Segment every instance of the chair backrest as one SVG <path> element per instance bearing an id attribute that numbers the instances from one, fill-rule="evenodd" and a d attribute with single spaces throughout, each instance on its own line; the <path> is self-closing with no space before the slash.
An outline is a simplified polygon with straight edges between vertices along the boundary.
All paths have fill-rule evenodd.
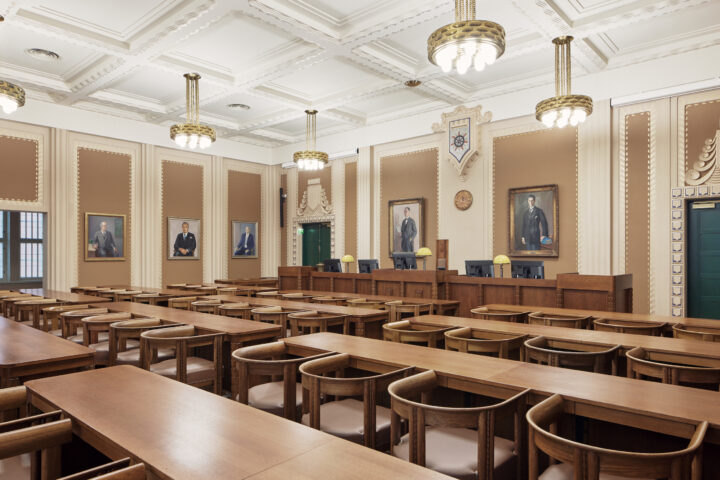
<path id="1" fill-rule="evenodd" d="M 382 325 L 384 340 L 397 343 L 418 344 L 434 348 L 443 345 L 444 336 L 444 332 L 454 327 L 441 327 L 416 323 L 412 323 L 406 319 L 401 321 L 387 323 Z"/>
<path id="2" fill-rule="evenodd" d="M 620 345 L 607 345 L 569 340 L 548 338 L 544 336 L 540 336 L 525 341 L 525 360 L 531 363 L 535 362 L 552 366 L 584 370 L 590 370 L 597 373 L 606 373 L 617 374 L 617 359 Z"/>
<path id="3" fill-rule="evenodd" d="M 485 307 L 478 307 L 471 310 L 471 317 L 479 319 L 503 321 L 515 323 L 527 323 L 527 318 L 531 311 L 518 312 L 492 309 Z"/>
<path id="4" fill-rule="evenodd" d="M 286 344 L 281 341 L 271 343 L 267 343 L 240 348 L 232 352 L 232 361 L 235 366 L 233 375 L 237 375 L 237 392 L 233 392 L 233 398 L 244 404 L 248 404 L 249 394 L 252 379 L 259 377 L 281 378 L 283 382 L 283 416 L 289 419 L 296 420 L 296 387 L 298 368 L 301 364 L 311 360 L 328 356 L 334 353 L 328 352 L 306 357 L 295 357 L 288 354 Z M 306 406 L 308 402 L 302 402 Z"/>
<path id="5" fill-rule="evenodd" d="M 313 297 L 310 301 L 311 303 L 315 303 L 335 305 L 345 305 L 345 300 L 341 298 L 337 298 L 328 296 L 320 296 L 318 297 Z"/>
<path id="6" fill-rule="evenodd" d="M 414 317 L 422 315 L 430 315 L 433 311 L 433 305 L 428 303 L 406 303 L 401 300 L 396 300 L 394 301 L 386 302 L 385 306 L 389 311 L 389 322 L 397 322 L 403 319 L 403 317 Z"/>
<path id="7" fill-rule="evenodd" d="M 351 367 L 351 357 L 347 354 L 338 354 L 309 361 L 300 365 L 299 369 L 302 375 L 302 383 L 303 389 L 308 391 L 309 409 L 309 426 L 316 429 L 320 429 L 320 405 L 322 396 L 351 397 L 363 396 L 364 414 L 363 428 L 364 434 L 363 442 L 366 447 L 374 448 L 376 444 L 376 396 L 385 391 L 390 383 L 411 373 L 415 367 L 404 368 L 385 373 L 360 377 L 343 378 L 344 371 Z M 333 373 L 334 377 L 326 376 Z"/>
<path id="8" fill-rule="evenodd" d="M 410 461 L 425 467 L 425 434 L 426 426 L 477 429 L 478 447 L 477 465 L 479 478 L 493 479 L 495 430 L 497 422 L 510 417 L 513 421 L 514 452 L 518 456 L 516 478 L 524 478 L 524 463 L 526 447 L 524 440 L 524 418 L 529 390 L 525 390 L 495 404 L 476 407 L 457 408 L 438 405 L 437 403 L 429 404 L 428 399 L 439 386 L 438 377 L 434 371 L 430 370 L 394 381 L 388 388 L 391 398 L 391 452 L 400 439 L 401 433 L 399 418 L 407 420 L 409 429 Z"/>
<path id="9" fill-rule="evenodd" d="M 667 478 L 671 480 L 681 480 L 691 478 L 691 470 L 701 468 L 701 462 L 693 462 L 700 453 L 708 425 L 707 421 L 699 423 L 687 447 L 679 451 L 653 453 L 618 451 L 593 446 L 566 439 L 556 434 L 558 421 L 565 408 L 565 401 L 561 395 L 555 394 L 530 409 L 527 413 L 527 421 L 529 425 L 529 480 L 537 480 L 540 474 L 538 464 L 538 451 L 542 451 L 553 459 L 572 465 L 575 472 L 574 478 L 598 479 L 601 473 L 622 477 L 643 478 Z M 701 471 L 697 470 L 692 473 L 692 479 L 701 478 Z"/>
<path id="10" fill-rule="evenodd" d="M 138 290 L 121 290 L 123 291 L 118 291 L 114 293 L 113 299 L 116 301 L 131 301 L 134 296 L 143 293 L 142 291 Z"/>
<path id="11" fill-rule="evenodd" d="M 43 320 L 42 329 L 46 331 L 53 329 L 58 328 L 57 324 L 59 321 L 59 317 L 61 313 L 72 311 L 76 311 L 90 308 L 90 305 L 85 304 L 81 305 L 71 305 L 51 306 L 43 308 L 42 309 Z"/>
<path id="12" fill-rule="evenodd" d="M 333 314 L 314 311 L 303 311 L 288 314 L 288 320 L 291 330 L 291 336 L 296 336 L 305 333 L 327 332 L 329 327 L 340 326 L 343 334 L 349 334 L 349 317 L 346 315 Z"/>
<path id="13" fill-rule="evenodd" d="M 125 312 L 119 312 L 117 313 L 110 313 L 88 316 L 82 319 L 83 333 L 83 345 L 88 346 L 99 342 L 98 337 L 100 332 L 109 332 L 111 324 L 118 321 L 132 318 L 132 314 Z"/>
<path id="14" fill-rule="evenodd" d="M 236 295 L 237 293 L 238 288 L 236 287 L 221 287 L 217 288 L 217 294 L 220 295 Z"/>
<path id="15" fill-rule="evenodd" d="M 253 308 L 248 303 L 244 302 L 234 302 L 232 303 L 225 303 L 219 306 L 218 307 L 218 314 L 236 318 L 251 319 L 251 311 Z"/>
<path id="16" fill-rule="evenodd" d="M 310 302 L 310 300 L 314 297 L 311 295 L 305 295 L 304 293 L 300 292 L 295 292 L 291 293 L 281 294 L 281 298 L 291 301 L 295 301 Z"/>
<path id="17" fill-rule="evenodd" d="M 131 458 L 125 458 L 86 470 L 75 474 L 60 478 L 57 480 L 146 480 L 146 472 L 145 465 L 141 463 L 130 465 Z"/>
<path id="18" fill-rule="evenodd" d="M 63 312 L 59 315 L 61 330 L 62 330 L 61 334 L 63 338 L 66 338 L 77 333 L 77 329 L 82 327 L 82 319 L 90 316 L 108 313 L 108 309 L 103 307 L 93 307 L 89 308 Z"/>
<path id="19" fill-rule="evenodd" d="M 489 355 L 496 356 L 500 358 L 510 358 L 524 360 L 524 343 L 528 336 L 523 334 L 519 335 L 501 332 L 495 332 L 464 327 L 444 332 L 445 340 L 445 349 L 469 353 Z"/>
<path id="20" fill-rule="evenodd" d="M 700 387 L 716 390 L 720 389 L 720 362 L 717 358 L 688 354 L 655 351 L 637 347 L 627 352 L 627 373 L 630 378 L 642 379 L 650 378 L 659 380 L 663 383 Z"/>
<path id="21" fill-rule="evenodd" d="M 279 298 L 282 296 L 276 291 L 270 291 L 266 292 L 257 292 L 256 295 L 257 297 L 270 298 Z"/>
<path id="22" fill-rule="evenodd" d="M 252 309 L 251 312 L 253 320 L 262 322 L 273 323 L 281 326 L 281 338 L 285 338 L 287 335 L 287 315 L 293 311 L 286 310 L 279 306 L 271 306 L 269 307 L 261 307 Z"/>
<path id="23" fill-rule="evenodd" d="M 362 308 L 373 309 L 377 309 L 382 310 L 386 308 L 385 302 L 379 301 L 369 300 L 362 298 L 356 299 L 346 299 L 346 305 L 350 307 Z"/>
<path id="24" fill-rule="evenodd" d="M 222 305 L 222 301 L 218 300 L 198 300 L 191 302 L 191 310 L 203 313 L 209 313 L 213 314 L 217 312 L 219 306 Z"/>
<path id="25" fill-rule="evenodd" d="M 664 329 L 668 324 L 664 322 L 637 322 L 622 320 L 596 319 L 593 322 L 594 329 L 600 331 L 608 331 L 620 333 L 636 334 L 657 336 L 661 336 Z"/>
<path id="26" fill-rule="evenodd" d="M 548 314 L 541 312 L 533 312 L 528 314 L 526 323 L 531 324 L 551 326 L 573 328 L 584 329 L 588 327 L 591 316 L 564 314 Z"/>
<path id="27" fill-rule="evenodd" d="M 109 329 L 108 365 L 113 367 L 117 362 L 117 354 L 127 350 L 127 340 L 133 339 L 138 341 L 142 332 L 158 328 L 166 328 L 178 325 L 176 324 L 164 321 L 157 318 L 137 318 L 139 319 L 123 320 L 110 324 Z"/>
<path id="28" fill-rule="evenodd" d="M 196 296 L 187 296 L 185 297 L 177 297 L 168 299 L 168 307 L 182 309 L 186 310 L 190 310 L 192 302 L 199 300 Z"/>
<path id="29" fill-rule="evenodd" d="M 701 327 L 689 326 L 681 324 L 672 325 L 674 338 L 679 338 L 715 342 L 720 342 L 720 328 L 717 329 L 709 327 Z"/>

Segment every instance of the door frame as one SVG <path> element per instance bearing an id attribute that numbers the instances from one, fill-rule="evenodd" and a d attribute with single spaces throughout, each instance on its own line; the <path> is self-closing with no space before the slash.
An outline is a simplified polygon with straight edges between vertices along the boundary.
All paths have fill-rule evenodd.
<path id="1" fill-rule="evenodd" d="M 686 298 L 684 309 L 685 315 L 690 315 L 689 309 L 690 305 L 690 297 L 688 292 L 690 285 L 690 268 L 691 264 L 689 260 L 690 252 L 691 233 L 690 228 L 690 223 L 691 211 L 693 210 L 692 205 L 696 203 L 712 202 L 715 204 L 711 210 L 718 210 L 717 205 L 720 204 L 720 197 L 710 197 L 706 198 L 702 197 L 697 197 L 695 198 L 686 198 L 684 202 L 685 206 L 686 229 L 687 231 L 686 239 L 685 243 L 686 247 L 684 256 L 686 261 L 685 268 L 685 300 Z M 700 318 L 707 318 L 705 317 L 697 317 Z"/>
<path id="2" fill-rule="evenodd" d="M 293 217 L 292 229 L 293 234 L 292 237 L 293 265 L 302 265 L 303 261 L 302 248 L 300 248 L 299 236 L 297 231 L 302 225 L 310 223 L 330 223 L 330 258 L 335 258 L 335 236 L 336 232 L 335 217 L 334 213 L 328 215 L 324 215 L 297 217 Z"/>

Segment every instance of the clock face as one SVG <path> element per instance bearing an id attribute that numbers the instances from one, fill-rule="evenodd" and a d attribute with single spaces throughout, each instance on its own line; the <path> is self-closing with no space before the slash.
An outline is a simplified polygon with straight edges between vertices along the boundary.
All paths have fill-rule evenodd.
<path id="1" fill-rule="evenodd" d="M 465 190 L 461 190 L 455 195 L 454 202 L 456 207 L 460 210 L 466 210 L 472 205 L 473 199 L 472 195 L 469 191 Z"/>

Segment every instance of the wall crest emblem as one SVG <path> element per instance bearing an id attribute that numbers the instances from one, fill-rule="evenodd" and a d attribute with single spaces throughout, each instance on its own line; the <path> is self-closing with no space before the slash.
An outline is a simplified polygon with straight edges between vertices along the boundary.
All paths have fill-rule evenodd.
<path id="1" fill-rule="evenodd" d="M 448 113 L 443 113 L 441 122 L 433 124 L 432 128 L 434 133 L 446 133 L 446 158 L 462 178 L 466 170 L 480 153 L 479 124 L 490 122 L 492 118 L 491 112 L 482 113 L 482 105 L 470 108 L 461 105 Z"/>

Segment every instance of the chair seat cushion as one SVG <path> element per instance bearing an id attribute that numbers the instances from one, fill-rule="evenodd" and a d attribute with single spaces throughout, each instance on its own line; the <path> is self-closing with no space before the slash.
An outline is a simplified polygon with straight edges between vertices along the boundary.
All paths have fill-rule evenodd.
<path id="1" fill-rule="evenodd" d="M 116 364 L 121 365 L 127 365 L 140 366 L 140 349 L 135 346 L 134 348 L 130 348 L 131 344 L 130 345 L 131 340 L 128 340 L 128 350 L 117 353 Z M 173 358 L 174 354 L 174 349 L 158 349 L 157 352 L 158 361 L 161 362 Z"/>
<path id="2" fill-rule="evenodd" d="M 187 357 L 187 380 L 188 384 L 196 384 L 210 382 L 214 380 L 215 376 L 215 371 L 213 362 L 209 360 L 197 357 Z M 157 374 L 174 379 L 176 378 L 176 366 L 177 360 L 173 358 L 150 365 L 150 371 Z"/>
<path id="3" fill-rule="evenodd" d="M 103 341 L 98 343 L 92 344 L 89 345 L 89 348 L 95 350 L 95 365 L 107 365 L 109 360 L 109 341 Z M 137 349 L 139 348 L 139 343 L 137 340 L 129 339 L 127 342 L 127 347 Z"/>
<path id="4" fill-rule="evenodd" d="M 248 405 L 274 414 L 282 416 L 284 408 L 283 381 L 259 384 L 249 389 L 248 394 Z M 302 383 L 295 383 L 296 391 L 296 406 L 299 412 L 302 406 Z"/>
<path id="5" fill-rule="evenodd" d="M 444 474 L 461 479 L 473 480 L 477 478 L 478 438 L 477 431 L 466 428 L 444 427 L 437 427 L 427 426 L 425 435 L 426 447 L 426 467 Z M 516 467 L 515 456 L 513 452 L 514 445 L 512 441 L 496 436 L 494 440 L 494 479 L 514 479 L 516 475 Z M 405 434 L 401 439 L 399 444 L 393 447 L 393 455 L 409 462 L 409 434 Z"/>
<path id="6" fill-rule="evenodd" d="M 62 335 L 62 331 L 61 329 L 58 329 L 54 330 L 49 330 L 48 333 L 55 336 L 61 337 Z"/>
<path id="7" fill-rule="evenodd" d="M 559 464 L 554 464 L 549 467 L 539 476 L 539 480 L 574 480 L 574 470 L 572 464 L 558 463 Z M 599 480 L 630 480 L 631 478 L 635 479 L 637 477 L 624 477 L 600 473 Z"/>
<path id="8" fill-rule="evenodd" d="M 320 406 L 320 430 L 356 443 L 364 444 L 364 415 L 363 402 L 352 398 L 347 398 L 342 400 L 325 403 Z M 390 409 L 377 405 L 376 410 L 376 445 L 381 446 L 389 443 L 390 425 Z M 309 425 L 310 420 L 309 413 L 302 416 L 302 424 Z"/>

